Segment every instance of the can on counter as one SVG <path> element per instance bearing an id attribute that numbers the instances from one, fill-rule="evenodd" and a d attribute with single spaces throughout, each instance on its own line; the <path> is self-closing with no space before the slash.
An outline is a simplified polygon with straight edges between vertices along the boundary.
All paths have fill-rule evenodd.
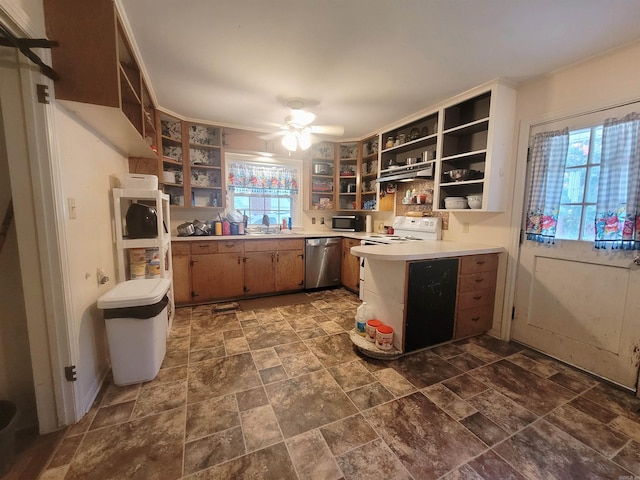
<path id="1" fill-rule="evenodd" d="M 130 279 L 132 280 L 145 279 L 146 277 L 146 262 L 141 262 L 129 263 Z"/>
<path id="2" fill-rule="evenodd" d="M 366 321 L 365 329 L 366 333 L 365 337 L 367 341 L 374 343 L 376 338 L 376 334 L 377 328 L 384 324 L 379 320 L 375 319 L 371 319 Z"/>

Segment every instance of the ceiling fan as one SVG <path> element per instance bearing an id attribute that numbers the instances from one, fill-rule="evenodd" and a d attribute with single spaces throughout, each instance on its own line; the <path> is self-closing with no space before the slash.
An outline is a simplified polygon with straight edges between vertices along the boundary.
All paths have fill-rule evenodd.
<path id="1" fill-rule="evenodd" d="M 285 123 L 280 127 L 280 131 L 261 138 L 270 139 L 282 135 L 282 144 L 288 151 L 304 150 L 308 149 L 314 141 L 314 135 L 322 135 L 339 136 L 344 133 L 344 127 L 340 126 L 324 125 L 312 125 L 316 115 L 304 109 L 305 104 L 303 100 L 299 99 L 293 99 L 286 102 L 286 106 L 290 108 L 291 112 L 285 119 Z"/>

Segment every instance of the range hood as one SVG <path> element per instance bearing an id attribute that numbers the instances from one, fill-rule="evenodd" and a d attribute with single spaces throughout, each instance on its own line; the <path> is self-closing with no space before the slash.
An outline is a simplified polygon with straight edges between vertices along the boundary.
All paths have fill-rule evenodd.
<path id="1" fill-rule="evenodd" d="M 410 165 L 406 165 L 392 168 L 380 171 L 380 175 L 375 181 L 379 183 L 402 180 L 419 179 L 433 178 L 433 174 L 434 162 L 430 161 L 431 162 L 421 162 Z"/>

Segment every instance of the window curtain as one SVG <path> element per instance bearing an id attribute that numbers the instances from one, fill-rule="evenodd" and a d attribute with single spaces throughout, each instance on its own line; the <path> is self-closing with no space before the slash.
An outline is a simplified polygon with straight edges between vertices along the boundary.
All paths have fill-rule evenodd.
<path id="1" fill-rule="evenodd" d="M 526 238 L 533 241 L 550 243 L 554 243 L 562 189 L 564 172 L 569 142 L 569 135 L 568 128 L 559 131 L 543 132 L 535 135 L 531 149 L 529 199 L 526 222 Z"/>
<path id="2" fill-rule="evenodd" d="M 238 162 L 230 164 L 228 175 L 228 188 L 239 193 L 259 193 L 271 195 L 292 195 L 298 193 L 298 169 L 282 166 L 262 165 Z"/>
<path id="3" fill-rule="evenodd" d="M 595 248 L 610 249 L 640 250 L 640 113 L 632 113 L 621 119 L 606 119 L 603 129 L 601 163 L 596 207 L 595 230 Z"/>

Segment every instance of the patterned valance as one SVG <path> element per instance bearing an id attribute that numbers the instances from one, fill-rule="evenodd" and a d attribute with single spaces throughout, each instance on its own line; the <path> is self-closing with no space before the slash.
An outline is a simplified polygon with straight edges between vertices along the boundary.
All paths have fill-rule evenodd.
<path id="1" fill-rule="evenodd" d="M 244 162 L 235 162 L 230 164 L 228 175 L 228 188 L 239 193 L 260 193 L 272 195 L 290 195 L 298 193 L 298 169 L 282 166 L 246 163 Z"/>

